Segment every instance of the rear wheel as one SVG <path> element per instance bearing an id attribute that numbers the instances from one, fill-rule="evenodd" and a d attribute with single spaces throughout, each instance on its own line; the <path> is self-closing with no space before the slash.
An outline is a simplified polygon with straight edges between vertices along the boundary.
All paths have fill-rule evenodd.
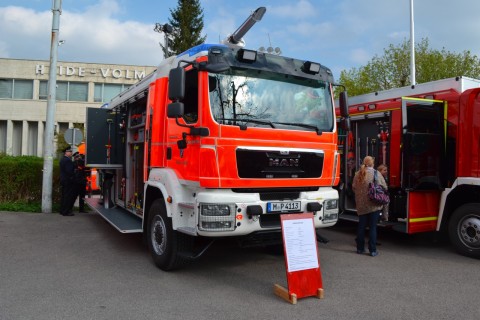
<path id="1" fill-rule="evenodd" d="M 471 204 L 466 204 L 456 209 L 451 218 L 449 224 L 449 237 L 452 243 L 458 252 L 463 255 L 476 258 L 480 258 L 480 203 L 469 203 Z"/>
<path id="2" fill-rule="evenodd" d="M 188 252 L 191 246 L 192 240 L 189 236 L 185 235 L 173 230 L 171 219 L 167 217 L 165 204 L 163 199 L 157 199 L 152 204 L 149 211 L 149 223 L 147 239 L 149 249 L 155 264 L 161 269 L 167 271 L 176 269 L 187 263 L 191 259 L 188 259 Z"/>

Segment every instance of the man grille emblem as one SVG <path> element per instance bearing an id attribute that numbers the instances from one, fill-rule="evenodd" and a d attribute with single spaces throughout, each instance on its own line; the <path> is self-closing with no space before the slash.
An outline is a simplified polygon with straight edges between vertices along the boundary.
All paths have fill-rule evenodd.
<path id="1" fill-rule="evenodd" d="M 299 165 L 299 160 L 298 158 L 294 159 L 288 158 L 269 158 L 269 167 L 298 167 Z"/>

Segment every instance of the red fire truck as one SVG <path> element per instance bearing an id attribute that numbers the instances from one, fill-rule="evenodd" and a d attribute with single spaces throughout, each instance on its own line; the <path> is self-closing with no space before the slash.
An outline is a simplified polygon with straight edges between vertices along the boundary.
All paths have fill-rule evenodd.
<path id="1" fill-rule="evenodd" d="M 349 110 L 352 131 L 340 135 L 342 156 L 342 182 L 340 207 L 343 212 L 341 219 L 356 220 L 354 195 L 351 184 L 354 175 L 365 156 L 370 155 L 376 159 L 376 165 L 384 163 L 389 167 L 388 182 L 391 201 L 389 208 L 389 220 L 383 225 L 408 234 L 436 231 L 449 236 L 450 240 L 460 254 L 480 258 L 480 80 L 463 77 L 459 77 L 363 95 L 350 98 Z"/>
<path id="2" fill-rule="evenodd" d="M 114 98 L 106 107 L 87 109 L 87 164 L 98 169 L 102 180 L 102 199 L 87 199 L 88 204 L 121 232 L 142 232 L 156 265 L 163 270 L 174 269 L 200 256 L 216 238 L 236 237 L 243 246 L 280 243 L 280 213 L 313 212 L 315 228 L 334 226 L 338 218 L 338 191 L 332 187 L 340 181 L 340 156 L 338 152 L 335 112 L 332 90 L 333 79 L 331 71 L 319 63 L 280 56 L 243 48 L 241 39 L 251 26 L 263 16 L 266 8 L 258 8 L 224 44 L 203 44 L 176 56 L 165 59 L 155 72 Z"/>

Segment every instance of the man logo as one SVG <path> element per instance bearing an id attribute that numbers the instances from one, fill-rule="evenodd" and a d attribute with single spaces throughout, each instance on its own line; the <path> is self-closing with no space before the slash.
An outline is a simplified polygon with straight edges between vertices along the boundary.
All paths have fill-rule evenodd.
<path id="1" fill-rule="evenodd" d="M 299 165 L 299 160 L 301 159 L 295 158 L 296 159 L 278 158 L 269 158 L 269 167 L 298 167 Z"/>

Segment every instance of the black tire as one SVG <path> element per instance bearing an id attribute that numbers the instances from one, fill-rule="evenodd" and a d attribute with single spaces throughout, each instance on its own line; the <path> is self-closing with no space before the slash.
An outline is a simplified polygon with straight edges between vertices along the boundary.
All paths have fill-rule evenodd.
<path id="1" fill-rule="evenodd" d="M 177 269 L 189 262 L 188 253 L 190 251 L 192 242 L 190 237 L 186 235 L 173 230 L 171 219 L 167 217 L 165 204 L 163 199 L 157 199 L 152 204 L 149 211 L 149 219 L 147 239 L 148 246 L 154 262 L 156 266 L 165 271 Z"/>
<path id="2" fill-rule="evenodd" d="M 480 203 L 470 203 L 462 206 L 455 210 L 450 219 L 449 226 L 449 237 L 451 242 L 459 253 L 466 256 L 476 258 L 480 258 Z"/>

